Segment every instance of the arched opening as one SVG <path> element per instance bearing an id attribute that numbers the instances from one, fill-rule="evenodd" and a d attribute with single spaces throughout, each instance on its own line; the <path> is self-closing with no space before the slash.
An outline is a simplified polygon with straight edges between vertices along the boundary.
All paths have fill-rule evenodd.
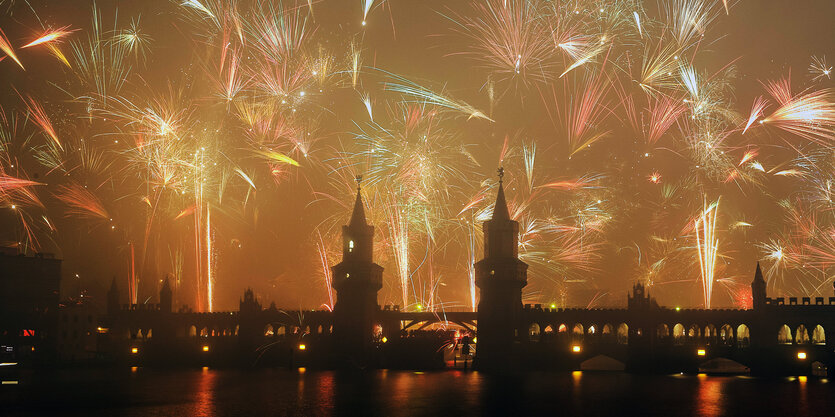
<path id="1" fill-rule="evenodd" d="M 669 328 L 667 324 L 662 323 L 657 326 L 657 338 L 662 339 L 666 339 L 669 335 Z"/>
<path id="2" fill-rule="evenodd" d="M 681 323 L 677 323 L 673 328 L 673 339 L 675 344 L 679 345 L 684 344 L 685 338 L 685 328 Z"/>
<path id="3" fill-rule="evenodd" d="M 738 347 L 744 348 L 750 346 L 750 334 L 748 326 L 744 324 L 740 324 L 737 329 L 736 338 Z"/>
<path id="4" fill-rule="evenodd" d="M 601 333 L 604 338 L 611 338 L 613 335 L 613 327 L 611 324 L 607 323 L 603 325 Z"/>
<path id="5" fill-rule="evenodd" d="M 188 329 L 187 333 L 189 337 L 196 337 L 197 335 L 197 329 L 195 325 L 191 325 Z"/>
<path id="6" fill-rule="evenodd" d="M 573 326 L 572 337 L 573 335 L 573 340 L 577 341 L 581 341 L 583 339 L 584 333 L 584 328 L 582 324 L 577 323 Z"/>
<path id="7" fill-rule="evenodd" d="M 720 339 L 723 344 L 729 345 L 733 344 L 733 340 L 734 336 L 732 327 L 728 324 L 723 324 L 719 331 L 719 335 Z"/>
<path id="8" fill-rule="evenodd" d="M 812 339 L 812 343 L 821 345 L 826 344 L 824 328 L 820 325 L 817 325 L 814 330 L 813 332 Z"/>
<path id="9" fill-rule="evenodd" d="M 783 344 L 791 344 L 793 341 L 791 330 L 788 326 L 784 324 L 781 327 L 778 332 L 777 339 L 778 337 L 778 343 Z"/>
<path id="10" fill-rule="evenodd" d="M 528 337 L 529 341 L 534 342 L 538 342 L 540 339 L 540 325 L 537 323 L 533 323 L 529 326 L 528 331 Z"/>
<path id="11" fill-rule="evenodd" d="M 687 336 L 692 340 L 698 339 L 701 335 L 700 329 L 698 325 L 694 324 L 693 324 L 689 327 Z"/>
<path id="12" fill-rule="evenodd" d="M 567 332 L 567 326 L 564 324 L 560 324 L 558 328 L 558 332 L 563 333 Z"/>
<path id="13" fill-rule="evenodd" d="M 795 335 L 795 344 L 806 344 L 810 342 L 808 332 L 804 324 L 798 325 Z"/>
<path id="14" fill-rule="evenodd" d="M 278 326 L 275 331 L 276 335 L 283 336 L 286 334 L 286 330 L 285 326 Z"/>
<path id="15" fill-rule="evenodd" d="M 141 329 L 137 330 L 135 337 L 137 339 L 142 339 L 143 337 L 143 333 Z"/>
<path id="16" fill-rule="evenodd" d="M 264 336 L 273 336 L 275 335 L 275 331 L 272 325 L 271 324 L 267 324 L 264 330 Z"/>
<path id="17" fill-rule="evenodd" d="M 321 325 L 320 324 L 317 328 L 317 334 L 322 334 L 323 332 L 323 326 Z"/>
<path id="18" fill-rule="evenodd" d="M 620 323 L 617 329 L 617 340 L 618 344 L 624 344 L 624 345 L 628 344 L 629 333 L 629 329 L 627 323 Z"/>
<path id="19" fill-rule="evenodd" d="M 591 324 L 588 329 L 587 333 L 590 335 L 596 335 L 599 331 L 599 329 L 597 325 L 595 324 Z"/>
<path id="20" fill-rule="evenodd" d="M 710 324 L 708 324 L 705 328 L 704 337 L 707 338 L 715 338 L 717 335 L 717 331 L 714 325 Z"/>
<path id="21" fill-rule="evenodd" d="M 147 339 L 152 337 L 153 335 L 152 329 L 147 329 L 145 333 L 145 338 Z"/>
<path id="22" fill-rule="evenodd" d="M 200 331 L 200 336 L 203 337 L 208 337 L 209 333 L 207 332 L 209 332 L 207 327 L 203 327 Z"/>
<path id="23" fill-rule="evenodd" d="M 544 333 L 549 334 L 553 333 L 554 331 L 552 326 L 550 325 L 549 325 L 545 328 Z"/>
<path id="24" fill-rule="evenodd" d="M 234 331 L 234 335 L 237 336 L 238 336 L 239 332 L 239 325 L 236 325 Z"/>

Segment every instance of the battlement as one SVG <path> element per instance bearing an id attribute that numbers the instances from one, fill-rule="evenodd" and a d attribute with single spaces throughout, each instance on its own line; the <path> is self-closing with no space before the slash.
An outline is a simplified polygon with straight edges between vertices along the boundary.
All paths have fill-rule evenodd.
<path id="1" fill-rule="evenodd" d="M 796 305 L 805 306 L 812 306 L 835 305 L 835 297 L 828 297 L 828 302 L 825 302 L 825 297 L 814 297 L 814 304 L 811 297 L 800 297 L 800 302 L 798 305 L 798 297 L 788 297 L 788 305 L 786 302 L 785 297 L 780 297 L 774 298 L 768 297 L 766 300 L 766 305 L 777 306 L 798 306 Z"/>

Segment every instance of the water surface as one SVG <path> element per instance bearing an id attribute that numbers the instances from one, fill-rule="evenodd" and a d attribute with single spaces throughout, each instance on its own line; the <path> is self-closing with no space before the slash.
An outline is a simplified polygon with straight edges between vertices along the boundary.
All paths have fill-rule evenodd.
<path id="1" fill-rule="evenodd" d="M 362 374 L 328 371 L 267 369 L 246 371 L 205 369 L 164 371 L 139 368 L 131 370 L 66 370 L 25 376 L 20 386 L 0 388 L 0 414 L 19 415 L 150 416 L 332 415 L 399 416 L 543 415 L 731 416 L 737 415 L 774 416 L 835 416 L 835 385 L 826 380 L 801 377 L 764 379 L 747 377 L 724 377 L 697 375 L 648 375 L 581 373 L 537 373 L 514 377 L 497 377 L 476 372 L 454 371 L 423 372 L 374 370 Z"/>

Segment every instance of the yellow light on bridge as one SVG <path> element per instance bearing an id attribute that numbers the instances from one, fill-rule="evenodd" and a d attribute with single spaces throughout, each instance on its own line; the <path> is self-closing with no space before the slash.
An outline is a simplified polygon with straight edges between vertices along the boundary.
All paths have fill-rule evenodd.
<path id="1" fill-rule="evenodd" d="M 676 305 L 675 309 L 678 313 L 681 309 L 681 307 L 677 306 Z"/>
<path id="2" fill-rule="evenodd" d="M 577 353 L 581 352 L 581 346 L 579 345 L 573 345 L 572 347 L 572 351 L 575 353 Z"/>
<path id="3" fill-rule="evenodd" d="M 797 358 L 801 360 L 805 360 L 807 357 L 806 353 L 802 351 L 801 351 L 797 353 Z"/>
<path id="4" fill-rule="evenodd" d="M 387 343 L 387 338 L 385 337 L 382 338 L 382 343 Z"/>
<path id="5" fill-rule="evenodd" d="M 209 346 L 207 345 L 203 345 L 202 347 L 202 351 L 204 352 L 208 352 L 209 350 Z"/>
<path id="6" fill-rule="evenodd" d="M 133 354 L 137 354 L 139 351 L 140 350 L 136 347 L 132 347 L 131 349 L 131 353 Z"/>
<path id="7" fill-rule="evenodd" d="M 306 350 L 306 345 L 304 344 L 299 344 L 298 347 L 299 350 Z"/>
<path id="8" fill-rule="evenodd" d="M 705 356 L 706 354 L 706 350 L 704 349 L 698 349 L 697 351 L 697 355 L 700 356 Z"/>

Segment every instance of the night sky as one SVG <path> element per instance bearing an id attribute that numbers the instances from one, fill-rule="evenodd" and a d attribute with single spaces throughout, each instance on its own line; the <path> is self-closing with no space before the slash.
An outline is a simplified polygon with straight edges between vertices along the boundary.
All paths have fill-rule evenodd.
<path id="1" fill-rule="evenodd" d="M 168 275 L 175 283 L 175 301 L 197 310 L 234 310 L 245 287 L 253 287 L 263 303 L 289 308 L 323 308 L 333 304 L 325 271 L 339 260 L 340 226 L 348 221 L 359 174 L 369 219 L 376 227 L 375 259 L 385 268 L 381 303 L 407 305 L 409 309 L 473 308 L 470 264 L 481 257 L 481 222 L 490 217 L 501 165 L 512 215 L 520 224 L 520 255 L 530 266 L 525 302 L 573 306 L 620 306 L 634 281 L 645 280 L 661 304 L 704 307 L 708 288 L 712 307 L 750 306 L 750 284 L 757 260 L 763 264 L 771 295 L 829 296 L 835 274 L 835 98 L 832 77 L 835 1 L 728 0 L 728 14 L 722 1 L 699 0 L 617 1 L 354 1 L 48 1 L 0 0 L 0 143 L 2 243 L 27 253 L 50 252 L 64 260 L 63 298 L 87 296 L 100 304 L 113 276 L 133 302 L 156 302 L 160 281 Z M 22 47 L 51 32 L 56 39 Z"/>

